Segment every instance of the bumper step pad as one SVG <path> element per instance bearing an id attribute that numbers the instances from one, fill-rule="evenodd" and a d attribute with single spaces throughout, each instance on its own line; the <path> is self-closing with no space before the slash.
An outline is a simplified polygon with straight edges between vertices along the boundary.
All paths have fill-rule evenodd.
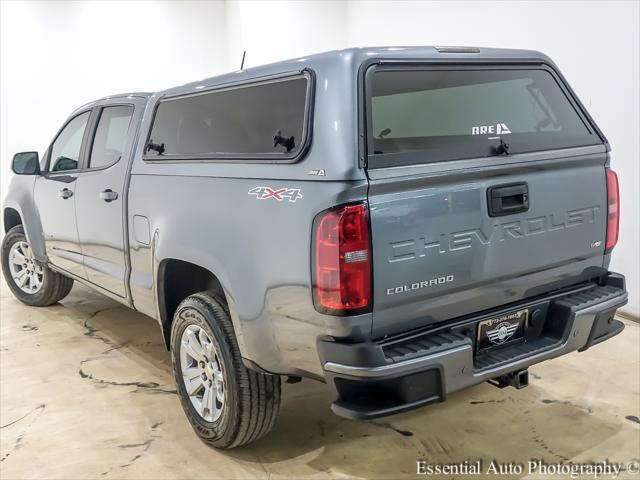
<path id="1" fill-rule="evenodd" d="M 434 354 L 440 351 L 453 348 L 471 343 L 469 338 L 457 332 L 446 332 L 433 335 L 418 337 L 414 339 L 409 339 L 399 342 L 382 346 L 386 360 L 394 363 L 407 360 L 411 358 Z"/>
<path id="2" fill-rule="evenodd" d="M 537 353 L 553 347 L 560 344 L 560 339 L 548 337 L 542 337 L 531 342 L 514 344 L 515 345 L 476 356 L 474 363 L 474 371 L 481 371 L 497 367 L 502 364 L 506 364 Z"/>
<path id="3" fill-rule="evenodd" d="M 562 298 L 554 301 L 558 305 L 562 305 L 575 311 L 584 309 L 596 304 L 603 302 L 620 295 L 620 288 L 606 285 L 608 286 L 597 286 L 591 289 L 582 291 Z"/>

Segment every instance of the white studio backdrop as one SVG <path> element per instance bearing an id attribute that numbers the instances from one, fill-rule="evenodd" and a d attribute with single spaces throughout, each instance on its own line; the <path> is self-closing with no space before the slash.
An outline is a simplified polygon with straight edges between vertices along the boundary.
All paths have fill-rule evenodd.
<path id="1" fill-rule="evenodd" d="M 506 2 L 278 1 L 179 2 L 161 1 L 125 2 L 1 2 L 0 7 L 1 26 L 0 81 L 0 145 L 2 198 L 9 182 L 9 164 L 14 151 L 43 150 L 69 113 L 84 103 L 106 95 L 128 91 L 153 91 L 238 69 L 243 51 L 247 50 L 246 67 L 327 50 L 356 46 L 465 45 L 541 50 L 554 59 L 612 144 L 612 166 L 619 174 L 622 199 L 621 236 L 610 267 L 627 275 L 630 302 L 625 310 L 637 317 L 640 313 L 639 165 L 640 161 L 640 3 L 636 1 L 616 2 L 610 1 L 562 2 L 558 1 Z"/>

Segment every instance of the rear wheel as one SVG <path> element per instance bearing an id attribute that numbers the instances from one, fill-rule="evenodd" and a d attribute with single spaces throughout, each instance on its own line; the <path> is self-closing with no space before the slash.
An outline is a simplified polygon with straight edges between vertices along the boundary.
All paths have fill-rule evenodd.
<path id="1" fill-rule="evenodd" d="M 2 243 L 1 256 L 3 274 L 10 289 L 19 300 L 28 305 L 35 306 L 48 306 L 57 302 L 67 296 L 73 285 L 73 280 L 53 271 L 35 259 L 31 248 L 25 236 L 22 225 L 18 225 L 8 231 Z"/>
<path id="2" fill-rule="evenodd" d="M 204 441 L 217 448 L 229 449 L 255 441 L 270 431 L 274 425 L 280 407 L 280 376 L 265 374 L 247 369 L 242 362 L 233 327 L 226 304 L 221 300 L 205 292 L 190 296 L 180 304 L 174 316 L 171 333 L 172 361 L 178 391 L 183 408 L 194 430 Z"/>

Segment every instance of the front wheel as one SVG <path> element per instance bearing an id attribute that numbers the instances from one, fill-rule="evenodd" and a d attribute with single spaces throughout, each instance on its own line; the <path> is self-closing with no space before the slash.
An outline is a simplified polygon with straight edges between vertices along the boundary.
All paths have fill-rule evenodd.
<path id="1" fill-rule="evenodd" d="M 14 296 L 24 303 L 31 306 L 49 306 L 66 297 L 73 285 L 73 280 L 54 271 L 37 261 L 27 240 L 22 226 L 18 225 L 9 230 L 3 239 L 1 251 L 2 270 L 6 281 Z"/>
<path id="2" fill-rule="evenodd" d="M 205 292 L 191 295 L 179 305 L 173 320 L 171 335 L 171 348 L 173 368 L 180 400 L 186 415 L 194 430 L 204 441 L 217 448 L 228 449 L 252 442 L 268 433 L 274 425 L 280 407 L 280 377 L 249 370 L 243 364 L 228 309 L 222 300 Z"/>

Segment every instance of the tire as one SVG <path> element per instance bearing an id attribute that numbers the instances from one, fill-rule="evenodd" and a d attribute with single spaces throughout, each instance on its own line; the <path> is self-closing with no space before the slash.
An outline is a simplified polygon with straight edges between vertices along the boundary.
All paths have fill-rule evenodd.
<path id="1" fill-rule="evenodd" d="M 50 269 L 33 258 L 30 247 L 27 241 L 22 225 L 17 225 L 8 231 L 3 240 L 1 250 L 2 271 L 6 281 L 14 296 L 27 305 L 40 307 L 49 306 L 58 302 L 68 295 L 73 285 L 73 279 L 67 277 Z M 19 285 L 19 281 L 13 276 L 23 268 L 28 272 L 35 272 L 35 278 L 32 274 L 33 283 L 30 278 L 25 286 L 28 292 Z M 18 254 L 26 253 L 25 267 L 18 266 L 10 257 L 13 249 L 17 249 Z M 36 283 L 40 286 L 35 288 Z"/>
<path id="2" fill-rule="evenodd" d="M 206 291 L 188 297 L 178 307 L 173 320 L 171 332 L 171 352 L 173 368 L 178 392 L 183 409 L 193 429 L 204 442 L 219 449 L 229 449 L 250 443 L 265 435 L 273 428 L 280 406 L 281 383 L 279 376 L 266 374 L 248 369 L 244 366 L 227 306 L 224 301 Z M 187 372 L 192 379 L 190 383 L 191 397 L 188 391 L 183 372 Z M 197 349 L 198 345 L 203 346 L 200 352 L 202 360 L 197 360 Z M 206 399 L 210 399 L 211 408 L 205 408 Z M 209 394 L 205 391 L 208 383 Z"/>

